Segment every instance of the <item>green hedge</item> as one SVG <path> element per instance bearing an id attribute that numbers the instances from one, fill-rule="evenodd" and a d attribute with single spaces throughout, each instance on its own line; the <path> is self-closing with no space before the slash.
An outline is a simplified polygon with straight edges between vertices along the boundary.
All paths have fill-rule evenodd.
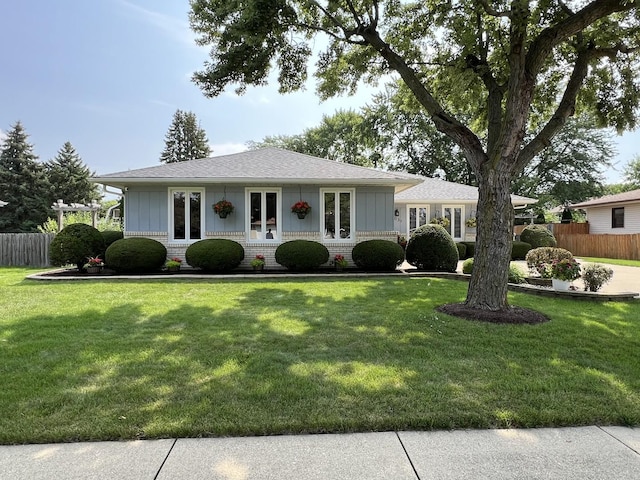
<path id="1" fill-rule="evenodd" d="M 156 240 L 142 237 L 132 237 L 118 240 L 112 243 L 107 249 L 105 255 L 105 263 L 107 267 L 122 273 L 146 273 L 160 270 L 164 264 L 167 256 L 167 251 L 164 245 Z"/>
<path id="2" fill-rule="evenodd" d="M 302 240 L 295 240 L 283 243 L 278 246 L 275 253 L 275 259 L 277 263 L 293 271 L 304 271 L 316 269 L 329 260 L 329 253 L 327 249 L 324 245 L 314 241 Z"/>
<path id="3" fill-rule="evenodd" d="M 104 239 L 100 232 L 92 226 L 79 223 L 69 225 L 61 230 L 54 238 L 49 247 L 49 255 L 51 265 L 58 266 L 63 266 L 69 264 L 73 264 L 81 271 L 88 258 L 103 255 L 104 249 Z"/>
<path id="4" fill-rule="evenodd" d="M 195 268 L 201 269 L 205 271 L 218 272 L 230 271 L 238 267 L 244 258 L 245 255 L 243 246 L 237 242 L 226 239 L 204 239 L 189 245 L 185 253 L 185 258 L 188 264 Z"/>
<path id="5" fill-rule="evenodd" d="M 554 236 L 546 227 L 538 225 L 529 225 L 523 229 L 520 235 L 520 241 L 525 242 L 530 244 L 532 248 L 545 247 L 557 247 L 557 242 Z"/>
<path id="6" fill-rule="evenodd" d="M 524 260 L 526 256 L 527 252 L 531 250 L 532 246 L 528 243 L 520 241 L 513 241 L 512 245 L 511 260 Z"/>
<path id="7" fill-rule="evenodd" d="M 404 250 L 398 243 L 381 239 L 379 240 L 370 240 L 359 243 L 352 249 L 352 258 L 357 266 L 365 270 L 374 270 L 393 271 L 404 261 Z"/>
<path id="8" fill-rule="evenodd" d="M 428 224 L 416 229 L 409 240 L 406 251 L 406 261 L 422 270 L 456 272 L 458 260 L 458 250 L 451 236 L 442 226 L 434 224 Z"/>

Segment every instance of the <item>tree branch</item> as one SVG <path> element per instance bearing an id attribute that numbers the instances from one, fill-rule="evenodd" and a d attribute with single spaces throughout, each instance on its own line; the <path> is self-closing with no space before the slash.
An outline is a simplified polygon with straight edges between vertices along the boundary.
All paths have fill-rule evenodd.
<path id="1" fill-rule="evenodd" d="M 482 6 L 486 14 L 495 17 L 503 17 L 510 18 L 512 14 L 508 11 L 498 11 L 489 5 L 488 0 L 477 0 L 477 3 Z"/>
<path id="2" fill-rule="evenodd" d="M 358 33 L 366 41 L 384 58 L 393 70 L 397 71 L 407 86 L 413 93 L 422 106 L 427 110 L 437 129 L 451 137 L 462 148 L 473 167 L 479 169 L 481 163 L 486 157 L 480 141 L 474 133 L 452 115 L 446 112 L 424 86 L 413 69 L 408 65 L 402 57 L 392 50 L 389 44 L 383 41 L 375 29 L 368 27 L 363 27 Z"/>
<path id="3" fill-rule="evenodd" d="M 527 55 L 526 64 L 526 68 L 529 74 L 533 76 L 537 75 L 549 54 L 556 46 L 565 41 L 598 20 L 611 14 L 611 13 L 631 10 L 638 7 L 637 2 L 626 0 L 594 0 L 579 11 L 571 15 L 554 25 L 543 30 L 531 44 Z"/>

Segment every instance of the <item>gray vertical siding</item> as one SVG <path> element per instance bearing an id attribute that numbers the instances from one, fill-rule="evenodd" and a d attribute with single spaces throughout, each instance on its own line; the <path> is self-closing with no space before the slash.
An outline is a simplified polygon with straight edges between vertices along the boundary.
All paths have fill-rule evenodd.
<path id="1" fill-rule="evenodd" d="M 169 227 L 168 211 L 169 205 L 168 190 L 173 187 L 180 188 L 179 184 L 161 187 L 132 186 L 127 190 L 125 204 L 126 231 L 145 232 L 167 232 Z M 245 186 L 230 186 L 226 188 L 216 185 L 210 185 L 205 188 L 204 205 L 206 232 L 239 232 L 245 230 Z M 282 187 L 282 229 L 286 232 L 306 232 L 319 230 L 321 209 L 320 186 L 292 186 Z M 356 212 L 356 231 L 392 231 L 396 229 L 394 222 L 394 189 L 390 187 L 357 187 L 355 200 Z M 235 211 L 225 219 L 221 219 L 213 210 L 212 205 L 224 197 L 234 205 Z M 291 211 L 291 206 L 301 199 L 311 204 L 311 213 L 304 219 L 299 219 Z"/>
<path id="2" fill-rule="evenodd" d="M 394 189 L 391 187 L 362 187 L 356 189 L 356 227 L 357 231 L 391 231 L 395 230 L 394 221 Z"/>

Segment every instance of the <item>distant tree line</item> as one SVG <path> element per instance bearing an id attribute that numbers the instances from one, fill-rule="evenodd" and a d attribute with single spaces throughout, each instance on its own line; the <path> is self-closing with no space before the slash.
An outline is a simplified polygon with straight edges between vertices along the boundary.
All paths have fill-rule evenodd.
<path id="1" fill-rule="evenodd" d="M 0 232 L 33 232 L 52 215 L 51 205 L 59 198 L 68 203 L 88 203 L 101 198 L 97 185 L 89 181 L 92 174 L 70 142 L 65 142 L 55 157 L 47 162 L 40 162 L 20 121 L 12 126 L 0 148 L 0 199 L 8 204 L 0 209 Z"/>

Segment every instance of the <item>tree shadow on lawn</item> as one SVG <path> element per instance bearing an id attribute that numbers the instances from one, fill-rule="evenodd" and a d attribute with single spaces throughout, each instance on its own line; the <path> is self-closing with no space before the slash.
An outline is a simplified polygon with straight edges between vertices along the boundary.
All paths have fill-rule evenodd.
<path id="1" fill-rule="evenodd" d="M 640 347 L 637 324 L 620 318 L 620 309 L 601 305 L 583 314 L 582 321 L 564 320 L 533 326 L 496 325 L 465 321 L 437 313 L 428 292 L 452 291 L 451 282 L 433 280 L 418 290 L 405 280 L 371 281 L 339 296 L 322 292 L 311 293 L 304 282 L 273 283 L 244 288 L 222 308 L 207 307 L 207 295 L 216 296 L 216 283 L 193 282 L 194 298 L 161 313 L 148 313 L 135 303 L 125 303 L 102 313 L 89 307 L 78 315 L 35 315 L 13 325 L 2 348 L 2 382 L 5 387 L 0 395 L 0 443 L 10 443 L 226 435 L 253 435 L 316 432 L 590 424 L 638 424 L 640 420 L 640 366 L 625 357 Z M 611 318 L 601 317 L 610 310 Z"/>

